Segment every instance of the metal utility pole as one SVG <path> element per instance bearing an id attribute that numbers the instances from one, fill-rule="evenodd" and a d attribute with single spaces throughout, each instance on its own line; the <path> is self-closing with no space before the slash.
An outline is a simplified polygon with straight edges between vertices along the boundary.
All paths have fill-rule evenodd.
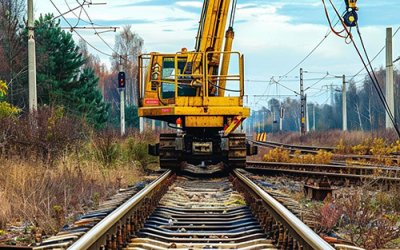
<path id="1" fill-rule="evenodd" d="M 346 82 L 346 78 L 344 74 L 342 77 L 343 78 L 342 95 L 342 125 L 343 131 L 347 131 L 347 101 Z"/>
<path id="2" fill-rule="evenodd" d="M 300 123 L 301 121 L 300 128 L 301 135 L 305 135 L 306 131 L 305 122 L 305 114 L 306 110 L 305 103 L 304 86 L 303 77 L 303 70 L 304 69 L 300 68 L 300 95 L 301 101 L 300 99 L 301 105 L 301 118 Z"/>
<path id="3" fill-rule="evenodd" d="M 389 109 L 393 115 L 395 115 L 394 104 L 394 78 L 393 65 L 392 34 L 392 28 L 387 28 L 386 31 L 386 77 L 385 92 L 386 98 L 389 108 Z M 393 128 L 393 124 L 389 116 L 388 112 L 386 112 L 386 129 Z"/>
<path id="4" fill-rule="evenodd" d="M 37 96 L 36 73 L 36 57 L 35 48 L 34 29 L 33 0 L 28 0 L 28 68 L 29 74 L 28 79 L 29 77 L 29 109 L 30 113 L 34 112 L 37 108 Z"/>

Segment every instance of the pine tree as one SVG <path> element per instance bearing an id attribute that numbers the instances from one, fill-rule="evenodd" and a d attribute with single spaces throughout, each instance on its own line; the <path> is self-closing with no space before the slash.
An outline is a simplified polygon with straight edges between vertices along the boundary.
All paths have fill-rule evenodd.
<path id="1" fill-rule="evenodd" d="M 107 121 L 109 113 L 108 114 L 109 106 L 103 100 L 102 93 L 97 89 L 98 83 L 98 78 L 94 75 L 94 71 L 90 68 L 85 68 L 82 73 L 79 80 L 79 86 L 74 87 L 69 96 L 67 97 L 71 98 L 70 107 L 75 111 L 77 111 L 81 114 L 86 117 L 86 120 L 96 128 L 102 128 Z M 65 100 L 68 102 L 70 100 Z"/>
<path id="2" fill-rule="evenodd" d="M 83 67 L 85 60 L 70 33 L 60 30 L 59 21 L 54 20 L 52 15 L 48 14 L 44 16 L 41 15 L 35 23 L 36 28 L 37 54 L 37 71 L 38 99 L 39 103 L 54 106 L 62 106 L 70 113 L 79 116 L 85 117 L 90 124 L 97 128 L 101 128 L 108 119 L 108 107 L 103 101 L 102 95 L 97 88 L 98 79 L 94 74 L 93 69 L 87 67 Z"/>

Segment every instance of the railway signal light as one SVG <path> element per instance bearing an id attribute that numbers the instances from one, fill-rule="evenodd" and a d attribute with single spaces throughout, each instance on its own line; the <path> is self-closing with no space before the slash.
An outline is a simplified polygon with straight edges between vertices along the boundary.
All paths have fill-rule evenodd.
<path id="1" fill-rule="evenodd" d="M 125 88 L 126 84 L 126 79 L 125 72 L 119 72 L 118 75 L 118 87 L 121 88 Z"/>

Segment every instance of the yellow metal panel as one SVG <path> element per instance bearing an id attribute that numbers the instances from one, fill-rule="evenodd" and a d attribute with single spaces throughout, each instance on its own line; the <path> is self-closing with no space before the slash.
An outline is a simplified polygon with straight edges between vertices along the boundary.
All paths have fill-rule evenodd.
<path id="1" fill-rule="evenodd" d="M 250 115 L 250 109 L 243 107 L 201 107 L 186 107 L 163 106 L 159 107 L 145 107 L 139 108 L 139 116 L 143 117 L 166 116 L 225 116 L 240 116 L 245 118 Z"/>
<path id="2" fill-rule="evenodd" d="M 173 112 L 177 115 L 216 115 L 233 116 L 237 116 L 248 117 L 250 113 L 249 108 L 237 107 L 175 107 Z"/>
<path id="3" fill-rule="evenodd" d="M 206 102 L 208 107 L 213 106 L 219 106 L 223 107 L 230 106 L 241 106 L 243 105 L 243 101 L 241 97 L 191 97 L 183 96 L 181 97 L 177 97 L 175 101 L 176 106 L 191 107 L 202 107 L 203 105 L 203 99 Z"/>
<path id="4" fill-rule="evenodd" d="M 186 116 L 185 119 L 185 126 L 188 127 L 223 127 L 223 116 Z"/>

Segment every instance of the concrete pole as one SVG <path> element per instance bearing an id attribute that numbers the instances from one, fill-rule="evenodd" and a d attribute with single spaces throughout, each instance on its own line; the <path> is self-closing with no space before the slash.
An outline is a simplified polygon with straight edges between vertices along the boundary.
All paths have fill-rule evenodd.
<path id="1" fill-rule="evenodd" d="M 304 69 L 300 68 L 300 86 L 301 110 L 301 114 L 300 129 L 301 135 L 305 135 L 306 131 L 306 124 L 305 126 L 306 118 L 305 119 L 306 108 L 304 90 L 303 74 L 303 70 Z"/>
<path id="2" fill-rule="evenodd" d="M 34 25 L 33 4 L 33 0 L 28 0 L 28 66 L 29 76 L 28 74 L 29 82 L 29 109 L 30 113 L 34 112 L 37 108 L 37 94 L 36 71 L 36 57 L 35 48 L 34 29 Z"/>
<path id="3" fill-rule="evenodd" d="M 121 136 L 124 136 L 126 132 L 125 129 L 125 89 L 123 88 L 121 88 L 120 93 L 120 122 Z M 120 57 L 120 62 L 119 69 L 121 73 L 123 70 L 122 60 Z"/>
<path id="4" fill-rule="evenodd" d="M 139 129 L 140 133 L 144 132 L 144 118 L 143 117 L 139 117 Z"/>
<path id="5" fill-rule="evenodd" d="M 348 130 L 347 125 L 347 94 L 346 89 L 347 91 L 346 83 L 346 79 L 345 75 L 343 75 L 343 79 L 342 94 L 342 127 L 343 131 L 347 131 Z"/>
<path id="6" fill-rule="evenodd" d="M 123 89 L 121 89 L 120 94 L 120 111 L 121 129 L 121 136 L 124 136 L 126 131 L 125 130 L 125 90 Z"/>
<path id="7" fill-rule="evenodd" d="M 394 82 L 393 61 L 392 39 L 392 28 L 387 28 L 386 31 L 386 75 L 385 94 L 389 109 L 394 116 Z M 388 113 L 386 112 L 386 129 L 393 128 L 393 124 L 390 118 Z"/>
<path id="8" fill-rule="evenodd" d="M 315 104 L 313 104 L 313 131 L 317 130 L 316 129 L 316 123 L 315 108 Z"/>
<path id="9" fill-rule="evenodd" d="M 263 132 L 266 132 L 266 123 L 265 116 L 266 114 L 264 110 L 262 113 L 262 118 Z"/>
<path id="10" fill-rule="evenodd" d="M 305 114 L 306 122 L 306 132 L 308 133 L 310 131 L 309 114 L 309 110 L 307 102 L 307 95 L 305 95 L 305 107 L 306 113 L 305 111 L 306 116 Z"/>
<path id="11" fill-rule="evenodd" d="M 279 119 L 280 117 L 279 122 L 279 130 L 282 131 L 283 129 L 283 122 L 284 110 L 282 106 L 281 105 L 280 110 Z"/>

